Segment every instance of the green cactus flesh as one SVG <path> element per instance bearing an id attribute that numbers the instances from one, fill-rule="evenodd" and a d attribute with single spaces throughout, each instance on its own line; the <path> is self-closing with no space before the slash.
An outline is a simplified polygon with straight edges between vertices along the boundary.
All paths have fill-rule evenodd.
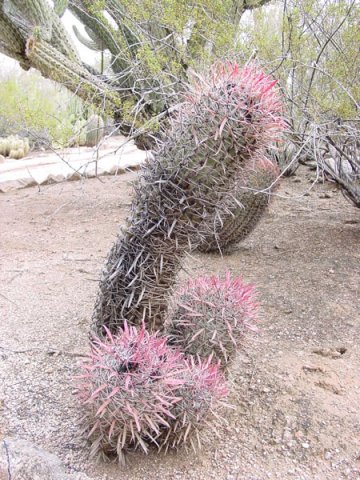
<path id="1" fill-rule="evenodd" d="M 213 229 L 210 235 L 206 237 L 199 247 L 200 251 L 205 252 L 218 251 L 225 252 L 248 236 L 254 229 L 266 210 L 270 200 L 274 185 L 279 174 L 277 167 L 267 159 L 261 165 L 256 165 L 252 168 L 246 168 L 241 171 L 236 186 L 232 192 L 231 201 L 232 205 L 224 219 L 214 218 L 213 225 Z"/>
<path id="2" fill-rule="evenodd" d="M 103 137 L 104 133 L 104 122 L 102 118 L 98 115 L 92 115 L 87 122 L 85 126 L 85 132 L 86 138 L 85 145 L 90 147 L 96 146 Z"/>

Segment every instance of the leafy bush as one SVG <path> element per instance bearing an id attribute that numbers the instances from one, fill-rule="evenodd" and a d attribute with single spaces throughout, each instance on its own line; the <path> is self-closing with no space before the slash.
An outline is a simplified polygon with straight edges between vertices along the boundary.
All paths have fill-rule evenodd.
<path id="1" fill-rule="evenodd" d="M 83 107 L 81 101 L 61 87 L 50 81 L 43 79 L 37 71 L 19 72 L 13 70 L 6 74 L 2 74 L 0 81 L 0 136 L 6 136 L 16 134 L 29 137 L 32 144 L 41 145 L 66 146 L 73 135 L 73 126 L 76 120 L 82 116 Z"/>

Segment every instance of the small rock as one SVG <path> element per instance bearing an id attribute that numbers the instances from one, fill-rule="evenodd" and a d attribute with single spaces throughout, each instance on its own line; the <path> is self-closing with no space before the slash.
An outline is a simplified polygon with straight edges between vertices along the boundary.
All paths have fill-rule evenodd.
<path id="1" fill-rule="evenodd" d="M 310 447 L 309 443 L 305 442 L 300 445 L 305 449 L 308 449 Z"/>
<path id="2" fill-rule="evenodd" d="M 5 438 L 0 444 L 0 479 L 23 480 L 90 480 L 90 478 L 83 473 L 71 474 L 66 474 L 65 469 L 60 459 L 53 454 L 48 452 L 25 440 L 13 438 Z M 10 469 L 11 477 L 9 477 L 9 467 Z"/>

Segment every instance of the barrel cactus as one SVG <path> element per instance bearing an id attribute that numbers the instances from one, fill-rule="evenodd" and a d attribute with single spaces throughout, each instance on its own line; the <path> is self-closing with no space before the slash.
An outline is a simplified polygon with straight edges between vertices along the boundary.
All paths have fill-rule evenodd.
<path id="1" fill-rule="evenodd" d="M 85 424 L 84 430 L 91 442 L 91 455 L 116 456 L 120 462 L 124 462 L 126 450 L 140 448 L 146 453 L 150 444 L 161 448 L 176 447 L 188 441 L 193 442 L 192 436 L 209 416 L 220 400 L 227 395 L 227 390 L 222 376 L 217 366 L 207 362 L 185 359 L 182 353 L 168 346 L 165 339 L 148 332 L 143 328 L 129 327 L 125 322 L 124 329 L 114 336 L 108 330 L 106 340 L 93 339 L 91 354 L 83 366 L 83 374 L 78 377 L 78 389 L 77 394 L 86 412 L 83 420 Z"/>
<path id="2" fill-rule="evenodd" d="M 255 66 L 247 66 L 241 69 L 231 62 L 214 66 L 209 75 L 196 77 L 176 117 L 172 119 L 166 134 L 166 140 L 158 149 L 153 158 L 148 160 L 136 185 L 130 216 L 125 227 L 110 251 L 103 273 L 93 318 L 93 328 L 99 335 L 103 335 L 103 325 L 115 332 L 123 324 L 125 317 L 133 326 L 144 321 L 149 329 L 162 329 L 167 308 L 167 299 L 185 253 L 198 247 L 213 230 L 212 219 L 216 216 L 222 218 L 229 214 L 229 206 L 223 201 L 234 186 L 239 171 L 249 162 L 256 151 L 266 146 L 277 137 L 283 125 L 281 104 L 275 86 L 275 81 Z"/>
<path id="3" fill-rule="evenodd" d="M 17 135 L 11 135 L 7 137 L 0 139 L 0 155 L 14 159 L 20 159 L 24 157 L 28 154 L 30 149 L 29 144 L 29 140 L 26 138 L 21 138 Z"/>
<path id="4" fill-rule="evenodd" d="M 294 175 L 300 164 L 299 161 L 304 159 L 304 155 L 298 155 L 299 148 L 293 143 L 289 139 L 281 145 L 276 149 L 272 149 L 270 152 L 273 162 L 277 164 L 281 172 L 282 176 L 288 177 Z"/>
<path id="5" fill-rule="evenodd" d="M 71 144 L 77 146 L 85 146 L 87 138 L 86 131 L 85 127 L 87 123 L 85 119 L 80 118 L 75 121 L 75 122 L 73 126 L 73 130 L 74 136 L 73 135 Z"/>
<path id="6" fill-rule="evenodd" d="M 271 198 L 271 196 L 278 184 L 277 180 L 280 174 L 280 171 L 276 164 L 271 161 L 261 154 L 255 153 L 251 162 L 247 163 L 238 175 L 236 184 L 232 191 L 228 201 L 229 205 L 229 214 L 221 219 L 215 217 L 213 222 L 214 228 L 210 235 L 204 237 L 202 244 L 199 246 L 199 250 L 205 252 L 219 251 L 223 252 L 227 252 L 251 233 L 256 226 L 266 210 Z"/>
<path id="7" fill-rule="evenodd" d="M 212 358 L 216 361 L 220 361 L 223 369 L 228 367 L 234 359 L 237 351 L 244 340 L 245 335 L 251 330 L 255 330 L 257 305 L 254 287 L 246 284 L 238 277 L 232 280 L 228 272 L 223 280 L 217 277 L 201 277 L 186 284 L 174 297 L 173 307 L 166 325 L 166 333 L 169 337 L 169 343 L 179 348 L 187 355 L 197 355 L 204 359 Z"/>
<path id="8" fill-rule="evenodd" d="M 205 359 L 195 358 L 190 356 L 185 359 L 184 364 L 185 367 L 181 376 L 182 383 L 178 386 L 177 393 L 180 400 L 173 405 L 171 412 L 174 418 L 169 421 L 169 427 L 162 430 L 157 441 L 160 450 L 176 449 L 183 446 L 186 448 L 190 445 L 194 451 L 201 447 L 201 431 L 210 419 L 213 421 L 218 418 L 223 406 L 223 402 L 226 398 L 228 394 L 228 389 L 221 372 L 219 363 L 213 363 L 211 358 Z"/>

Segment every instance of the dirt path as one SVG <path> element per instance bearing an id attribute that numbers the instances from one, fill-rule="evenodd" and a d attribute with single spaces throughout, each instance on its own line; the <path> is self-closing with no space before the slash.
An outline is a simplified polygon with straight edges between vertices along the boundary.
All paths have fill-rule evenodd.
<path id="1" fill-rule="evenodd" d="M 97 288 L 97 278 L 119 225 L 123 222 L 129 207 L 131 189 L 129 183 L 135 177 L 135 173 L 90 180 L 22 190 L 1 195 L 0 369 L 0 435 L 12 435 L 29 440 L 61 457 L 71 472 L 85 471 L 95 480 L 211 479 L 232 480 L 292 479 L 301 480 L 360 479 L 360 317 L 360 212 L 347 203 L 332 185 L 316 185 L 309 195 L 301 195 L 310 188 L 309 171 L 302 171 L 298 176 L 284 181 L 272 206 L 258 227 L 234 254 L 223 257 L 198 254 L 190 267 L 195 275 L 205 271 L 222 273 L 227 269 L 258 286 L 262 303 L 261 334 L 247 345 L 234 370 L 231 400 L 235 408 L 227 414 L 227 424 L 223 423 L 214 434 L 211 430 L 204 432 L 204 449 L 198 455 L 182 452 L 165 456 L 132 454 L 127 469 L 111 464 L 96 464 L 88 461 L 88 447 L 79 440 L 76 422 L 81 412 L 71 394 L 71 380 L 79 358 L 72 354 L 86 352 L 88 327 Z"/>

